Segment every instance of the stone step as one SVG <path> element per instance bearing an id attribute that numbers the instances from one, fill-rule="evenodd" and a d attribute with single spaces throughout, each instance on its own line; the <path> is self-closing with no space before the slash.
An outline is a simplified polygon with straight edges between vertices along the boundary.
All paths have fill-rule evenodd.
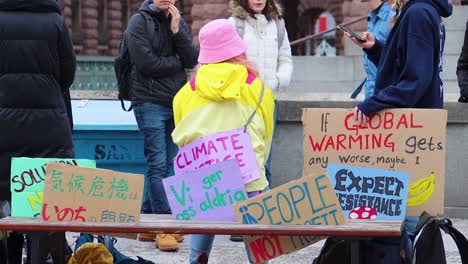
<path id="1" fill-rule="evenodd" d="M 328 81 L 330 82 L 318 81 L 312 81 L 314 80 L 306 81 L 297 81 L 293 80 L 289 88 L 284 92 L 305 92 L 328 93 L 341 93 L 345 94 L 349 96 L 353 93 L 355 89 L 360 83 L 351 81 L 336 82 Z M 444 89 L 445 93 L 459 93 L 459 87 L 457 81 L 450 81 L 444 80 Z"/>
<path id="2" fill-rule="evenodd" d="M 448 18 L 444 19 L 444 23 L 447 31 L 465 31 L 465 27 L 468 17 L 468 5 L 463 5 L 465 6 L 454 6 L 452 15 Z"/>

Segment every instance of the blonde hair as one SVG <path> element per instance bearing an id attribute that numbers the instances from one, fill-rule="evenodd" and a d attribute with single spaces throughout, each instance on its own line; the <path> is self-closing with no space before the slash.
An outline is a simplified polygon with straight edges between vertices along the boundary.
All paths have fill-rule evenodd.
<path id="1" fill-rule="evenodd" d="M 255 67 L 247 58 L 246 54 L 244 53 L 240 55 L 233 58 L 229 59 L 223 62 L 241 65 L 246 67 L 247 71 L 252 74 L 253 74 L 258 77 L 259 75 L 258 71 Z"/>
<path id="2" fill-rule="evenodd" d="M 258 71 L 252 63 L 247 58 L 246 54 L 244 53 L 240 55 L 221 62 L 219 63 L 228 63 L 240 65 L 245 66 L 248 72 L 249 73 L 254 75 L 257 77 L 259 77 L 259 73 Z M 202 66 L 202 64 L 198 64 L 195 69 L 193 75 L 197 75 L 196 74 L 201 66 Z"/>
<path id="3" fill-rule="evenodd" d="M 393 10 L 395 11 L 395 15 L 392 19 L 391 22 L 391 26 L 393 26 L 396 22 L 397 21 L 401 11 L 405 6 L 408 2 L 408 0 L 395 0 L 392 6 Z"/>

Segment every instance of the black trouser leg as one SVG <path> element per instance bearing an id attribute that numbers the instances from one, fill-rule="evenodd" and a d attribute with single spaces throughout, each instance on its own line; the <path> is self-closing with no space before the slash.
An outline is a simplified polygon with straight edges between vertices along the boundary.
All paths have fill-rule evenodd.
<path id="1" fill-rule="evenodd" d="M 28 264 L 42 264 L 46 261 L 49 254 L 50 253 L 53 259 L 53 264 L 65 264 L 67 259 L 65 252 L 65 245 L 66 241 L 64 232 L 57 232 L 52 233 L 44 232 L 32 232 L 28 233 L 28 237 L 29 241 L 28 246 L 29 260 Z"/>

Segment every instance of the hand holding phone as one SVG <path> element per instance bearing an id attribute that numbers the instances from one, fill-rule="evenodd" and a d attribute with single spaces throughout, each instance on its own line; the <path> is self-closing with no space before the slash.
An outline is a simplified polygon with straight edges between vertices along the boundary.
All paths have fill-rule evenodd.
<path id="1" fill-rule="evenodd" d="M 339 25 L 337 25 L 337 28 L 343 31 L 343 32 L 347 32 L 348 33 L 353 37 L 354 37 L 358 42 L 363 43 L 367 41 L 364 39 L 356 33 L 346 28 Z"/>

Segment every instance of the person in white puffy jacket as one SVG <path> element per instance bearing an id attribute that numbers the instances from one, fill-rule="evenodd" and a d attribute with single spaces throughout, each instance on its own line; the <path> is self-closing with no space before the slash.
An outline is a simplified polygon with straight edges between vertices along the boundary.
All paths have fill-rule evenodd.
<path id="1" fill-rule="evenodd" d="M 284 91 L 289 86 L 293 69 L 291 49 L 284 21 L 282 15 L 282 9 L 276 0 L 230 0 L 230 11 L 232 15 L 229 19 L 236 27 L 239 34 L 248 46 L 246 54 L 249 61 L 253 62 L 260 75 L 260 78 L 277 96 L 280 91 Z M 265 165 L 265 174 L 270 186 L 272 182 L 271 161 L 271 155 L 272 150 Z M 231 236 L 231 241 L 242 241 L 242 236 Z M 274 116 L 276 124 L 278 106 L 277 100 L 275 101 L 275 109 Z"/>
<path id="2" fill-rule="evenodd" d="M 282 9 L 276 0 L 230 0 L 230 9 L 232 16 L 228 19 L 233 22 L 244 40 L 248 45 L 247 56 L 250 61 L 254 62 L 257 69 L 263 82 L 276 94 L 280 91 L 286 89 L 289 85 L 293 68 L 292 60 L 291 49 L 287 33 L 282 16 Z M 282 38 L 282 42 L 278 44 L 279 38 Z M 240 20 L 241 26 L 236 20 Z"/>
<path id="3" fill-rule="evenodd" d="M 289 86 L 293 68 L 291 49 L 287 33 L 282 15 L 282 9 L 276 0 L 230 0 L 230 10 L 232 15 L 229 19 L 236 27 L 239 33 L 248 46 L 246 54 L 249 61 L 253 62 L 260 75 L 260 79 L 277 95 L 279 91 L 283 91 Z M 267 178 L 271 184 L 271 173 L 267 172 Z"/>

